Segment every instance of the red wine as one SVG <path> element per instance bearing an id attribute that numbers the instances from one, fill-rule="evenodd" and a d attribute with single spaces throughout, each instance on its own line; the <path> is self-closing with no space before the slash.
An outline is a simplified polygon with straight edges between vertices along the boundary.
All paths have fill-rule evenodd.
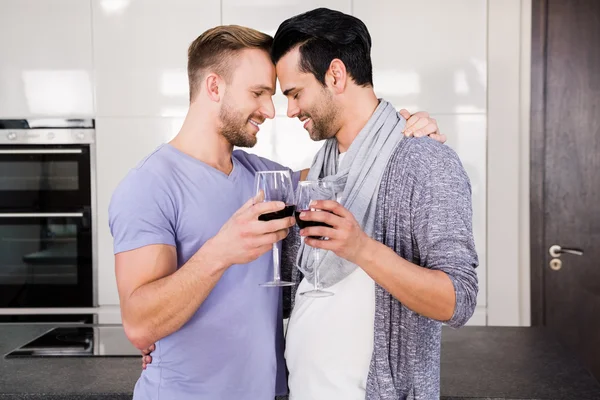
<path id="1" fill-rule="evenodd" d="M 286 205 L 285 208 L 279 211 L 263 214 L 257 218 L 261 221 L 268 221 L 290 217 L 294 215 L 295 205 Z"/>
<path id="2" fill-rule="evenodd" d="M 310 210 L 305 210 L 301 211 L 297 211 L 295 212 L 295 216 L 296 222 L 300 229 L 303 229 L 308 227 L 321 226 L 325 227 L 332 228 L 332 226 L 323 222 L 317 221 L 309 221 L 300 219 L 300 213 L 303 212 L 307 212 Z M 310 238 L 319 239 L 323 239 L 323 237 L 310 236 L 312 237 Z"/>

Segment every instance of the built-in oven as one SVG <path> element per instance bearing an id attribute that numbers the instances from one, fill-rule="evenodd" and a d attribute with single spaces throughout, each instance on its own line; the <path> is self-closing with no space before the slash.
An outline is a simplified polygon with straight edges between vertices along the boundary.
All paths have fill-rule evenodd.
<path id="1" fill-rule="evenodd" d="M 0 120 L 0 308 L 73 308 L 94 306 L 95 293 L 94 280 L 94 236 L 92 212 L 93 206 L 95 139 L 94 120 Z"/>

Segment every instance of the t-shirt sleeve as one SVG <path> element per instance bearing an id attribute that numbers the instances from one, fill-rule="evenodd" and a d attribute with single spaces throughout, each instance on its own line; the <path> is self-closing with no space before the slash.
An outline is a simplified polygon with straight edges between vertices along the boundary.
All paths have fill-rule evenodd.
<path id="1" fill-rule="evenodd" d="M 160 244 L 175 246 L 175 216 L 173 204 L 165 189 L 148 173 L 137 170 L 133 170 L 120 184 L 113 194 L 109 207 L 109 225 L 113 240 L 113 249 L 115 254 L 139 248 L 147 245 Z"/>

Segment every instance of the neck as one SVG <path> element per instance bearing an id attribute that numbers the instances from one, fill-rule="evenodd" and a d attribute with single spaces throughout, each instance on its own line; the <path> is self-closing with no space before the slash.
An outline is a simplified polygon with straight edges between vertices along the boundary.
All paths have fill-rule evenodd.
<path id="1" fill-rule="evenodd" d="M 228 175 L 233 170 L 233 164 L 231 158 L 233 147 L 219 132 L 219 124 L 218 116 L 205 112 L 199 111 L 204 108 L 197 103 L 192 103 L 181 128 L 179 132 L 169 143 L 180 151 Z"/>
<path id="2" fill-rule="evenodd" d="M 379 104 L 379 100 L 371 87 L 366 88 L 357 86 L 349 86 L 341 102 L 341 109 L 345 110 L 339 115 L 343 123 L 336 136 L 340 153 L 346 152 L 358 134 L 365 126 Z"/>

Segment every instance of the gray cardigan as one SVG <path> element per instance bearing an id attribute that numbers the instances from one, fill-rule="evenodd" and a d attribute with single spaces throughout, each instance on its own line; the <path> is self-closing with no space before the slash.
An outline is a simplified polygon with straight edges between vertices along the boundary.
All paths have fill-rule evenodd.
<path id="1" fill-rule="evenodd" d="M 456 328 L 466 323 L 474 312 L 478 289 L 476 269 L 478 262 L 472 231 L 471 186 L 467 175 L 457 155 L 452 149 L 429 138 L 404 138 L 391 157 L 381 182 L 378 196 L 374 239 L 385 244 L 406 260 L 425 268 L 441 270 L 447 274 L 454 285 L 456 300 L 454 315 L 446 324 Z M 404 306 L 377 284 L 374 329 L 374 349 L 367 381 L 366 400 L 431 400 L 440 398 L 440 350 L 442 322 L 419 315 Z M 283 274 L 298 284 L 302 279 L 300 271 L 293 267 L 299 242 L 298 230 L 294 229 L 283 243 Z M 284 293 L 284 310 L 289 312 L 293 306 L 297 285 Z"/>

